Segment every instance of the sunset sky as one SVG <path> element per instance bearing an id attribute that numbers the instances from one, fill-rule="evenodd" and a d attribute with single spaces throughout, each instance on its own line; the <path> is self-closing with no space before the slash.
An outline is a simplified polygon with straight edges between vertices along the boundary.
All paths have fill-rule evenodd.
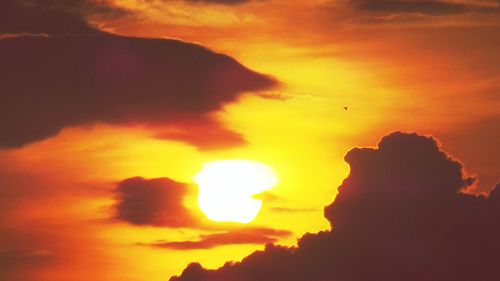
<path id="1" fill-rule="evenodd" d="M 0 281 L 161 281 L 179 275 L 179 281 L 326 281 L 384 280 L 383 265 L 399 263 L 394 274 L 404 277 L 406 266 L 420 273 L 418 280 L 500 281 L 500 222 L 500 187 L 493 191 L 500 178 L 500 1 L 494 0 L 53 0 L 0 0 Z M 209 163 L 223 160 L 249 160 L 272 175 L 257 182 L 255 175 L 235 177 L 229 189 L 267 182 L 270 186 L 248 196 L 262 201 L 260 212 L 248 223 L 214 221 L 198 206 L 199 187 L 194 177 Z M 372 255 L 405 248 L 404 257 L 380 258 L 381 265 L 365 263 Z M 434 249 L 442 245 L 442 255 L 419 253 L 411 239 Z M 430 270 L 427 264 L 410 263 L 413 259 L 435 261 L 444 267 Z M 467 260 L 479 275 L 474 278 L 458 260 Z M 216 196 L 220 207 L 229 201 L 224 192 Z M 286 268 L 294 268 L 295 275 L 282 275 Z M 406 238 L 408 228 L 418 239 Z M 371 247 L 390 242 L 400 245 Z M 339 266 L 329 268 L 325 259 Z M 437 229 L 433 235 L 421 229 Z M 483 241 L 477 249 L 471 241 Z M 387 229 L 391 236 L 377 230 Z"/>

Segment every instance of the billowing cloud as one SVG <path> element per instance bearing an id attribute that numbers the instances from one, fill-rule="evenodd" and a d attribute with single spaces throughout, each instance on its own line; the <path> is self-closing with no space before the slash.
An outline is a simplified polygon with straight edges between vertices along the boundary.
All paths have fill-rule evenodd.
<path id="1" fill-rule="evenodd" d="M 198 240 L 176 241 L 158 241 L 149 245 L 154 247 L 179 250 L 208 249 L 223 245 L 246 244 L 266 244 L 276 242 L 280 238 L 291 235 L 291 232 L 284 230 L 278 230 L 266 228 L 250 228 L 246 229 L 243 229 L 221 232 L 203 235 L 200 236 Z"/>
<path id="2" fill-rule="evenodd" d="M 135 177 L 121 181 L 116 188 L 117 202 L 115 206 L 115 218 L 135 225 L 146 225 L 176 227 L 191 227 L 197 225 L 198 223 L 192 212 L 183 205 L 184 196 L 188 193 L 188 185 L 177 182 L 167 178 L 147 179 L 139 177 Z"/>
<path id="3" fill-rule="evenodd" d="M 339 193 L 333 203 L 325 208 L 325 215 L 332 225 L 332 230 L 303 236 L 295 248 L 290 248 L 268 245 L 265 250 L 256 252 L 237 263 L 229 263 L 216 270 L 206 270 L 196 263 L 189 265 L 179 277 L 172 277 L 171 281 L 219 281 L 236 280 L 240 281 L 269 280 L 311 281 L 328 280 L 465 280 L 498 280 L 500 260 L 500 224 L 498 220 L 500 209 L 499 186 L 490 193 L 489 198 L 460 192 L 473 184 L 475 180 L 464 175 L 463 166 L 442 151 L 433 138 L 397 132 L 384 137 L 376 148 L 354 148 L 345 157 L 351 168 L 350 173 L 339 188 Z"/>
<path id="4" fill-rule="evenodd" d="M 498 11 L 498 6 L 493 6 L 494 2 L 491 2 L 492 5 L 477 5 L 477 3 L 462 1 L 430 0 L 351 0 L 350 3 L 356 8 L 362 10 L 376 12 L 399 13 L 418 13 L 430 15 L 440 15 L 455 14 L 469 12 L 491 12 Z"/>
<path id="5" fill-rule="evenodd" d="M 126 125 L 130 124 L 160 127 L 182 122 L 201 123 L 207 125 L 203 132 L 210 132 L 214 143 L 220 137 L 222 143 L 239 143 L 233 139 L 240 136 L 236 134 L 214 133 L 225 128 L 209 114 L 218 110 L 225 104 L 235 100 L 244 92 L 263 90 L 274 85 L 274 80 L 246 68 L 230 57 L 215 53 L 201 46 L 174 40 L 127 37 L 101 32 L 90 27 L 80 18 L 60 10 L 42 10 L 8 1 L 2 4 L 6 10 L 0 9 L 6 15 L 0 15 L 2 32 L 10 36 L 0 37 L 0 60 L 2 64 L 0 71 L 0 148 L 17 147 L 53 136 L 66 127 L 102 122 L 110 124 Z M 196 137 L 181 135 L 180 139 L 197 145 Z"/>

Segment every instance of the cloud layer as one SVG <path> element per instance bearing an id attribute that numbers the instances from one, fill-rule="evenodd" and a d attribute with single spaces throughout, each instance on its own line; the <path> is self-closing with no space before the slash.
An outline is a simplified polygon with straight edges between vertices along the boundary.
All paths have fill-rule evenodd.
<path id="1" fill-rule="evenodd" d="M 183 241 L 158 241 L 148 245 L 159 248 L 181 250 L 209 249 L 223 245 L 248 244 L 266 244 L 276 242 L 279 238 L 291 235 L 291 232 L 284 230 L 280 230 L 265 228 L 246 228 L 229 231 L 206 234 L 200 236 L 199 240 L 189 241 L 191 240 Z"/>
<path id="2" fill-rule="evenodd" d="M 215 139 L 210 146 L 220 138 L 222 144 L 242 142 L 237 135 L 227 133 L 218 122 L 209 116 L 211 112 L 217 111 L 226 103 L 236 100 L 242 92 L 263 90 L 276 84 L 273 79 L 249 70 L 228 56 L 217 54 L 200 46 L 175 40 L 126 37 L 105 33 L 88 26 L 86 22 L 71 13 L 58 10 L 35 9 L 8 1 L 0 7 L 2 23 L 0 33 L 9 34 L 0 39 L 0 60 L 2 64 L 0 71 L 0 148 L 17 147 L 55 135 L 64 127 L 99 123 L 162 126 L 182 121 L 208 125 L 203 131 L 223 131 L 209 134 Z M 196 144 L 196 138 L 180 135 L 179 139 Z"/>
<path id="3" fill-rule="evenodd" d="M 47 34 L 81 34 L 98 33 L 99 31 L 90 27 L 84 19 L 79 17 L 74 14 L 61 9 L 49 8 L 38 2 L 34 1 L 21 1 L 5 0 L 0 3 L 0 34 L 8 34 L 31 33 L 36 34 L 40 33 Z M 73 3 L 82 1 L 70 1 Z"/>
<path id="4" fill-rule="evenodd" d="M 500 275 L 498 271 L 500 260 L 500 224 L 498 220 L 500 213 L 500 190 L 498 186 L 486 197 L 467 194 L 460 192 L 474 183 L 474 179 L 464 175 L 462 165 L 442 151 L 434 139 L 414 134 L 394 133 L 383 138 L 376 148 L 355 148 L 344 157 L 351 167 L 351 172 L 339 188 L 339 193 L 334 202 L 325 208 L 325 215 L 332 225 L 332 230 L 303 236 L 296 248 L 290 248 L 268 245 L 264 251 L 258 251 L 237 263 L 229 263 L 216 270 L 205 270 L 198 264 L 190 264 L 179 277 L 172 277 L 171 281 L 219 281 L 236 280 L 240 281 L 269 280 L 313 281 L 326 280 L 469 280 L 497 280 Z"/>
<path id="5" fill-rule="evenodd" d="M 468 12 L 491 12 L 498 11 L 498 7 L 478 5 L 470 2 L 460 1 L 421 0 L 350 0 L 351 5 L 358 9 L 367 11 L 391 13 L 419 13 L 429 15 L 443 15 L 456 14 Z"/>

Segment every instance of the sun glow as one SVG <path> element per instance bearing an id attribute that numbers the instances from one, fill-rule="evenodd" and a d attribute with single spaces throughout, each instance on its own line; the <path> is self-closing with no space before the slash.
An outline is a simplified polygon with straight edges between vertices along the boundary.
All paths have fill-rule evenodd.
<path id="1" fill-rule="evenodd" d="M 218 222 L 226 222 L 249 223 L 256 217 L 260 210 L 262 205 L 262 201 L 253 197 L 254 196 L 272 188 L 278 183 L 277 177 L 272 168 L 266 165 L 255 161 L 245 160 L 222 160 L 204 164 L 200 172 L 195 175 L 194 179 L 199 188 L 198 199 L 198 205 L 201 210 L 210 220 Z"/>

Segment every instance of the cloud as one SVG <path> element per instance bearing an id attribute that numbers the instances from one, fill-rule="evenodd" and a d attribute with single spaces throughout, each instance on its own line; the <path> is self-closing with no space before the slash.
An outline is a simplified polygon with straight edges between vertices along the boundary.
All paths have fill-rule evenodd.
<path id="1" fill-rule="evenodd" d="M 212 233 L 200 235 L 197 240 L 174 241 L 161 240 L 151 243 L 140 243 L 138 244 L 159 248 L 182 250 L 207 249 L 225 245 L 240 244 L 264 244 L 276 242 L 278 238 L 285 237 L 291 235 L 291 231 L 259 227 L 248 227 L 237 225 L 214 225 L 206 224 L 206 221 L 196 216 L 198 213 L 185 207 L 183 201 L 190 190 L 188 185 L 174 181 L 168 178 L 145 179 L 141 177 L 133 177 L 119 182 L 115 190 L 116 200 L 113 219 L 139 226 L 153 226 L 175 228 L 195 228 L 211 232 Z"/>
<path id="2" fill-rule="evenodd" d="M 63 34 L 73 33 L 74 34 L 81 34 L 98 33 L 99 31 L 90 27 L 84 19 L 66 11 L 61 9 L 48 8 L 37 1 L 19 1 L 5 0 L 0 2 L 0 34 L 5 33 L 9 34 L 26 33 Z"/>
<path id="3" fill-rule="evenodd" d="M 201 150 L 212 150 L 220 148 L 242 145 L 246 144 L 246 140 L 240 134 L 224 128 L 221 128 L 217 121 L 212 119 L 206 119 L 204 120 L 198 120 L 178 121 L 171 125 L 161 128 L 156 128 L 157 133 L 155 135 L 156 138 L 162 139 L 177 140 L 194 145 Z M 217 131 L 213 129 L 217 127 Z"/>
<path id="4" fill-rule="evenodd" d="M 117 198 L 117 202 L 115 206 L 115 218 L 135 225 L 147 225 L 173 227 L 191 227 L 199 224 L 193 215 L 190 210 L 183 205 L 184 196 L 188 193 L 188 186 L 182 183 L 176 182 L 167 178 L 146 179 L 139 177 L 133 177 L 120 182 L 115 190 Z"/>
<path id="5" fill-rule="evenodd" d="M 175 40 L 126 37 L 102 32 L 90 27 L 80 18 L 62 10 L 44 10 L 7 1 L 0 11 L 9 13 L 0 16 L 2 28 L 1 33 L 19 35 L 0 38 L 0 60 L 2 64 L 0 71 L 0 148 L 18 147 L 53 136 L 65 127 L 99 123 L 160 127 L 182 122 L 200 123 L 208 126 L 202 130 L 204 134 L 212 135 L 209 147 L 215 147 L 218 139 L 222 145 L 229 143 L 245 143 L 238 134 L 231 135 L 211 114 L 227 103 L 234 101 L 244 92 L 264 90 L 276 84 L 270 77 L 251 71 L 230 57 L 215 53 L 201 46 Z M 197 145 L 201 137 L 179 135 L 179 139 Z M 41 33 L 46 35 L 32 35 Z"/>
<path id="6" fill-rule="evenodd" d="M 113 17 L 126 15 L 128 12 L 117 7 L 111 6 L 106 1 L 78 0 L 4 0 L 0 2 L 0 34 L 5 33 L 11 34 L 24 33 L 40 33 L 57 35 L 72 34 L 93 34 L 101 32 L 88 24 L 84 17 L 88 15 L 105 14 L 109 17 Z"/>
<path id="7" fill-rule="evenodd" d="M 284 230 L 278 230 L 266 228 L 251 228 L 249 229 L 242 229 L 216 233 L 201 235 L 198 240 L 178 241 L 169 242 L 163 241 L 158 241 L 149 245 L 154 247 L 181 250 L 209 249 L 220 246 L 238 244 L 264 244 L 276 242 L 278 238 L 291 235 L 291 232 Z"/>
<path id="8" fill-rule="evenodd" d="M 469 12 L 491 12 L 498 11 L 498 7 L 492 6 L 481 6 L 466 2 L 449 1 L 429 0 L 350 0 L 351 5 L 360 10 L 375 12 L 392 13 L 419 13 L 429 15 L 442 15 L 455 14 Z"/>
<path id="9" fill-rule="evenodd" d="M 222 281 L 287 280 L 291 281 L 348 280 L 352 281 L 371 280 L 481 280 L 488 281 L 499 280 L 498 268 L 500 260 L 500 225 L 498 221 L 500 214 L 500 184 L 490 193 L 489 197 L 467 194 L 460 192 L 473 184 L 475 180 L 464 175 L 462 164 L 446 155 L 433 138 L 397 132 L 384 137 L 376 148 L 353 148 L 344 158 L 351 168 L 350 174 L 343 182 L 333 203 L 325 208 L 325 217 L 331 222 L 332 230 L 305 235 L 300 239 L 297 247 L 291 248 L 276 246 L 269 244 L 264 251 L 258 251 L 236 263 L 229 263 L 216 270 L 207 270 L 195 263 L 190 265 L 177 277 L 172 277 L 171 281 Z"/>
<path id="10" fill-rule="evenodd" d="M 280 207 L 273 207 L 269 209 L 273 210 L 272 211 L 289 213 L 293 213 L 308 212 L 317 211 L 321 209 L 307 208 L 298 208 Z"/>

